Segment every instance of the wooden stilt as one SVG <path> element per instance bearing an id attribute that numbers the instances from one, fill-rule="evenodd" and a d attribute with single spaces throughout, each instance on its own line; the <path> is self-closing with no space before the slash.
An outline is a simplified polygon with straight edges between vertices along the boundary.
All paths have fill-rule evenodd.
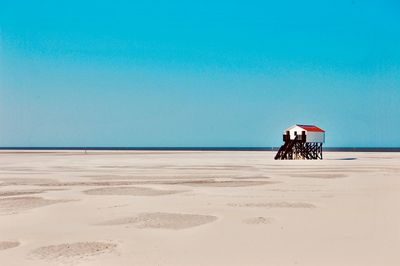
<path id="1" fill-rule="evenodd" d="M 295 138 L 291 140 L 290 136 L 288 131 L 283 137 L 284 141 L 285 141 L 278 151 L 275 157 L 276 160 L 294 160 L 292 159 L 299 160 L 299 159 L 314 160 L 323 159 L 322 154 L 322 143 L 314 142 L 306 142 L 306 138 L 305 134 L 299 135 L 295 135 Z"/>

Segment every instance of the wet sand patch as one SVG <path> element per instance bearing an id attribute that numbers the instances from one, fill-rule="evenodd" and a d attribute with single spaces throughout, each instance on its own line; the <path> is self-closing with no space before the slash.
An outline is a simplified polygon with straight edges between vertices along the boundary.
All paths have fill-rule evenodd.
<path id="1" fill-rule="evenodd" d="M 50 184 L 55 183 L 58 181 L 54 179 L 42 178 L 0 178 L 1 185 L 4 186 L 24 185 L 33 185 Z"/>
<path id="2" fill-rule="evenodd" d="M 141 178 L 136 176 L 117 175 L 84 175 L 81 177 L 91 178 L 89 179 L 98 180 L 104 180 L 108 181 L 117 180 L 130 180 L 138 178 Z"/>
<path id="3" fill-rule="evenodd" d="M 112 243 L 96 242 L 77 242 L 73 243 L 67 243 L 56 245 L 45 246 L 35 249 L 32 253 L 33 256 L 40 259 L 53 260 L 70 260 L 77 259 L 81 260 L 83 258 L 97 255 L 113 251 L 117 245 Z"/>
<path id="4" fill-rule="evenodd" d="M 10 190 L 8 191 L 0 191 L 0 197 L 20 196 L 24 195 L 39 194 L 44 192 L 44 190 Z"/>
<path id="5" fill-rule="evenodd" d="M 90 195 L 120 195 L 141 196 L 156 196 L 174 194 L 179 193 L 186 192 L 186 190 L 160 190 L 151 188 L 139 187 L 101 187 L 103 188 L 98 188 L 86 190 L 85 189 L 84 193 Z"/>
<path id="6" fill-rule="evenodd" d="M 142 182 L 134 181 L 101 181 L 103 182 L 97 181 L 77 181 L 73 182 L 58 182 L 42 184 L 38 185 L 40 186 L 52 186 L 59 187 L 78 186 L 117 186 L 132 185 L 139 184 Z"/>
<path id="7" fill-rule="evenodd" d="M 269 224 L 273 222 L 273 218 L 269 217 L 263 217 L 259 216 L 261 217 L 254 217 L 246 219 L 243 220 L 243 223 L 250 224 L 250 225 L 254 225 Z"/>
<path id="8" fill-rule="evenodd" d="M 25 190 L 14 190 L 0 191 L 0 197 L 1 197 L 20 196 L 25 195 L 39 194 L 50 191 L 55 191 L 64 190 L 62 189 L 27 189 Z"/>
<path id="9" fill-rule="evenodd" d="M 189 228 L 199 226 L 205 224 L 210 223 L 217 220 L 217 216 L 206 215 L 190 214 L 174 213 L 157 212 L 153 213 L 141 213 L 135 216 L 131 217 L 127 217 L 114 220 L 107 221 L 97 225 L 124 225 L 131 224 L 138 228 L 172 229 L 176 230 Z"/>
<path id="10" fill-rule="evenodd" d="M 261 181 L 269 179 L 271 179 L 271 176 L 234 176 L 233 178 L 236 180 L 246 180 Z"/>
<path id="11" fill-rule="evenodd" d="M 41 197 L 11 197 L 9 198 L 4 198 L 0 199 L 0 213 L 3 214 L 9 214 L 36 208 L 43 207 L 49 205 L 60 203 L 68 202 L 72 200 L 59 200 L 45 199 Z"/>
<path id="12" fill-rule="evenodd" d="M 342 178 L 346 177 L 349 175 L 343 174 L 325 174 L 322 173 L 318 174 L 291 174 L 288 176 L 292 177 L 296 177 L 313 178 L 329 179 Z"/>
<path id="13" fill-rule="evenodd" d="M 313 208 L 317 207 L 314 204 L 302 202 L 267 202 L 263 203 L 229 203 L 228 206 L 233 207 L 254 207 L 273 208 Z"/>
<path id="14" fill-rule="evenodd" d="M 177 184 L 182 185 L 204 187 L 238 187 L 257 186 L 271 184 L 275 184 L 279 182 L 271 181 L 254 181 L 232 180 L 226 181 L 206 180 L 194 180 L 196 181 L 191 181 L 177 182 Z"/>
<path id="15" fill-rule="evenodd" d="M 74 186 L 119 186 L 142 185 L 184 185 L 189 186 L 222 187 L 235 187 L 256 186 L 270 184 L 275 184 L 280 182 L 274 181 L 264 181 L 258 180 L 254 181 L 248 180 L 229 180 L 219 181 L 212 179 L 201 179 L 197 178 L 193 179 L 185 179 L 181 180 L 177 179 L 165 180 L 155 180 L 150 178 L 148 179 L 144 179 L 132 181 L 120 180 L 96 181 L 87 181 L 65 182 L 58 182 L 42 184 L 39 184 L 39 186 L 63 187 Z"/>
<path id="16" fill-rule="evenodd" d="M 161 174 L 157 172 L 156 173 L 142 172 L 132 173 L 129 175 L 90 175 L 83 176 L 92 180 L 101 181 L 139 181 L 137 182 L 144 181 L 160 181 L 158 182 L 168 181 L 166 182 L 173 181 L 185 180 L 189 181 L 194 180 L 213 179 L 217 179 L 222 178 L 228 179 L 232 177 L 232 174 L 217 174 L 213 173 L 199 174 L 197 172 L 185 173 L 179 174 L 175 172 L 170 173 L 163 171 L 163 173 Z M 256 179 L 261 177 L 250 176 L 248 177 L 244 177 L 242 178 Z M 234 178 L 240 178 L 239 176 Z M 268 176 L 264 178 L 269 178 Z"/>
<path id="17" fill-rule="evenodd" d="M 35 170 L 34 169 L 29 167 L 14 167 L 8 166 L 10 167 L 2 167 L 1 166 L 0 171 L 15 171 L 19 172 L 22 171 L 26 171 L 30 172 Z"/>
<path id="18" fill-rule="evenodd" d="M 0 251 L 3 250 L 4 250 L 16 247 L 20 245 L 20 243 L 16 241 L 0 241 Z"/>

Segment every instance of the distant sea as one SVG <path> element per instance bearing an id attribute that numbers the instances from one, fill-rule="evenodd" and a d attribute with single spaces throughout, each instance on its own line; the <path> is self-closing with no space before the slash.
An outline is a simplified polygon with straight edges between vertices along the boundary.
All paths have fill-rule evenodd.
<path id="1" fill-rule="evenodd" d="M 129 151 L 192 151 L 277 151 L 280 147 L 0 147 L 0 150 L 92 150 Z M 353 152 L 400 152 L 400 147 L 323 147 L 323 151 Z"/>

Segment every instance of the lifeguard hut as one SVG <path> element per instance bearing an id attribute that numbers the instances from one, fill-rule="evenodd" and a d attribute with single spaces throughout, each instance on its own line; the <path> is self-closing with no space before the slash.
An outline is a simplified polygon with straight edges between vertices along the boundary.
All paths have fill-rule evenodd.
<path id="1" fill-rule="evenodd" d="M 280 148 L 275 156 L 275 160 L 282 160 L 305 159 L 309 160 L 318 159 L 323 159 L 322 154 L 322 146 L 325 141 L 325 131 L 322 129 L 314 125 L 294 125 L 285 130 L 283 137 L 284 144 Z"/>

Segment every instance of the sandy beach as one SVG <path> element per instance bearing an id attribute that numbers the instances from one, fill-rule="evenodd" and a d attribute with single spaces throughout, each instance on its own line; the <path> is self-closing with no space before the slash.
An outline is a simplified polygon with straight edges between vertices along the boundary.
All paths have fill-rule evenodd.
<path id="1" fill-rule="evenodd" d="M 273 152 L 171 151 L 91 151 L 86 154 L 80 151 L 0 151 L 0 265 L 8 266 L 17 265 L 182 265 L 327 265 L 356 266 L 377 265 L 396 266 L 400 264 L 400 153 L 325 152 L 323 161 L 275 161 Z"/>

